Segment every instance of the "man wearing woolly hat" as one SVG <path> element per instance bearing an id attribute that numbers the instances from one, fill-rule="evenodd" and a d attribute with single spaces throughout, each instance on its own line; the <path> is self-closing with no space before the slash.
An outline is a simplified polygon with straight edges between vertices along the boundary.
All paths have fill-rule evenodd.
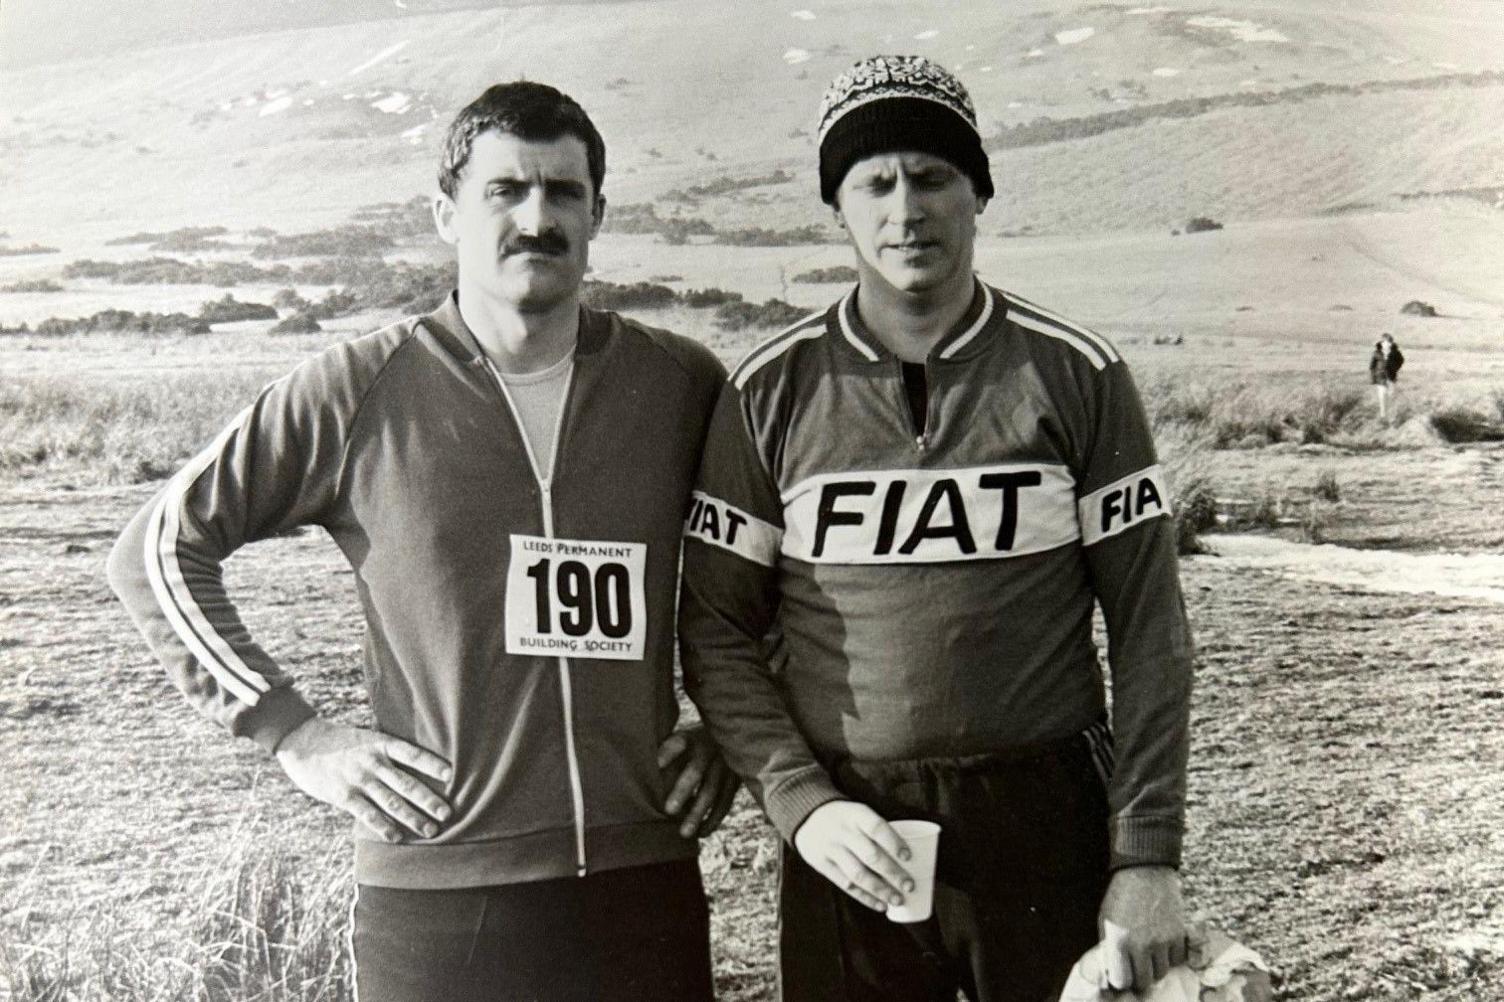
<path id="1" fill-rule="evenodd" d="M 1169 491 L 1130 372 L 1108 339 L 974 276 L 976 221 L 995 191 L 970 96 L 954 75 L 918 56 L 864 59 L 834 81 L 820 106 L 820 191 L 855 250 L 859 284 L 840 300 L 753 350 L 734 372 L 717 405 L 688 525 L 680 624 L 687 685 L 716 739 L 786 841 L 780 890 L 781 989 L 785 1000 L 953 1000 L 958 989 L 977 1002 L 1055 1002 L 1077 957 L 1094 945 L 1112 987 L 1145 989 L 1186 958 L 1188 945 L 1179 885 L 1192 650 L 1178 579 Z M 924 819 L 941 825 L 932 917 L 905 925 L 883 915 L 916 889 L 910 848 L 888 821 Z M 1114 698 L 1110 727 L 1091 621 L 1098 603 L 1105 617 Z M 764 640 L 774 630 L 784 638 L 775 669 Z"/>

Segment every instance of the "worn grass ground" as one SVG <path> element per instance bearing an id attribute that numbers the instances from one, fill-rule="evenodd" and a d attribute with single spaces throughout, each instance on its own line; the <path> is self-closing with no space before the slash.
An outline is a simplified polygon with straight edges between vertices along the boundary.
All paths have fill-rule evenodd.
<path id="1" fill-rule="evenodd" d="M 1223 569 L 1212 556 L 1185 564 L 1187 594 L 1199 644 L 1186 884 L 1191 908 L 1256 945 L 1277 966 L 1285 1000 L 1479 1000 L 1504 993 L 1504 805 L 1489 768 L 1504 752 L 1497 716 L 1504 694 L 1504 609 L 1424 597 L 1380 596 Z M 12 780 L 0 787 L 0 981 L 18 998 L 301 998 L 276 987 L 275 966 L 257 960 L 242 994 L 205 988 L 227 942 L 242 951 L 256 940 L 233 916 L 266 920 L 282 908 L 304 916 L 304 939 L 341 972 L 337 940 L 345 919 L 346 826 L 330 812 L 303 800 L 259 753 L 230 743 L 192 715 L 153 665 L 101 579 L 107 537 L 151 488 L 97 488 L 64 492 L 37 484 L 8 490 L 0 507 L 0 751 Z M 359 721 L 359 625 L 345 568 L 328 542 L 312 534 L 258 546 L 232 560 L 232 581 L 254 630 L 298 671 L 317 703 Z M 701 855 L 714 905 L 717 981 L 726 1000 L 771 999 L 773 836 L 744 801 L 725 829 L 705 842 Z M 276 895 L 276 908 L 234 905 L 239 896 Z M 62 981 L 71 994 L 47 994 Z"/>

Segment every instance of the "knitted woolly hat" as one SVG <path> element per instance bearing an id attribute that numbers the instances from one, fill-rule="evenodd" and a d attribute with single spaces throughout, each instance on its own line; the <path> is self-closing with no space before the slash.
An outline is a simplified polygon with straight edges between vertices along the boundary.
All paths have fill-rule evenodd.
<path id="1" fill-rule="evenodd" d="M 929 153 L 949 161 L 971 178 L 978 196 L 991 197 L 994 193 L 988 162 L 977 127 L 975 111 L 966 89 L 951 73 L 923 57 L 883 55 L 863 59 L 833 81 L 822 99 L 819 115 L 820 180 L 822 200 L 831 205 L 841 181 L 854 162 L 879 153 L 909 150 Z"/>

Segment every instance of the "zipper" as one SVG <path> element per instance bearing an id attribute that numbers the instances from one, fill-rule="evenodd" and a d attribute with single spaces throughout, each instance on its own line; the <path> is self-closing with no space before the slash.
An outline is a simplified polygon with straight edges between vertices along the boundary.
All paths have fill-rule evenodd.
<path id="1" fill-rule="evenodd" d="M 908 398 L 908 388 L 903 369 L 904 364 L 903 360 L 894 356 L 897 367 L 901 409 L 914 441 L 917 451 L 924 453 L 928 447 L 932 425 L 933 394 L 931 384 L 930 373 L 927 361 L 922 363 L 925 382 L 925 423 L 922 431 L 915 425 L 913 411 Z"/>
<path id="2" fill-rule="evenodd" d="M 564 421 L 576 371 L 572 363 L 556 417 L 549 476 L 543 476 L 520 416 L 500 374 L 489 357 L 482 353 L 482 357 L 520 432 L 532 472 L 539 488 L 545 538 L 554 538 L 551 485 L 553 476 L 557 473 Z M 573 708 L 570 659 L 562 656 L 556 659 L 561 689 L 563 719 L 575 832 L 577 876 L 583 877 L 588 873 L 585 836 L 585 810 L 582 780 L 573 721 Z"/>

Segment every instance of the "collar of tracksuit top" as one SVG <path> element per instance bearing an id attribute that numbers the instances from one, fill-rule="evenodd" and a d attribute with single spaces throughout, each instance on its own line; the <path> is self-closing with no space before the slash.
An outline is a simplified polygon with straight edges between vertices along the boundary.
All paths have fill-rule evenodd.
<path id="1" fill-rule="evenodd" d="M 657 745 L 674 727 L 673 621 L 682 526 L 706 424 L 725 372 L 705 347 L 606 312 L 584 309 L 550 488 L 535 477 L 509 405 L 451 297 L 437 311 L 331 347 L 272 384 L 131 523 L 111 559 L 111 581 L 179 687 L 202 713 L 269 748 L 314 712 L 279 665 L 245 630 L 224 590 L 220 565 L 238 547 L 300 525 L 323 525 L 348 558 L 365 617 L 365 673 L 377 728 L 430 749 L 453 765 L 456 777 L 441 790 L 456 811 L 435 839 L 391 844 L 357 838 L 356 880 L 385 886 L 434 888 L 509 883 L 692 857 L 696 851 L 662 810 L 666 784 L 656 762 Z M 516 652 L 508 612 L 539 609 L 559 639 L 585 619 L 581 589 L 560 590 L 565 566 L 608 600 L 621 640 L 602 640 L 589 654 L 553 647 Z M 577 542 L 570 553 L 533 542 L 550 537 Z"/>

